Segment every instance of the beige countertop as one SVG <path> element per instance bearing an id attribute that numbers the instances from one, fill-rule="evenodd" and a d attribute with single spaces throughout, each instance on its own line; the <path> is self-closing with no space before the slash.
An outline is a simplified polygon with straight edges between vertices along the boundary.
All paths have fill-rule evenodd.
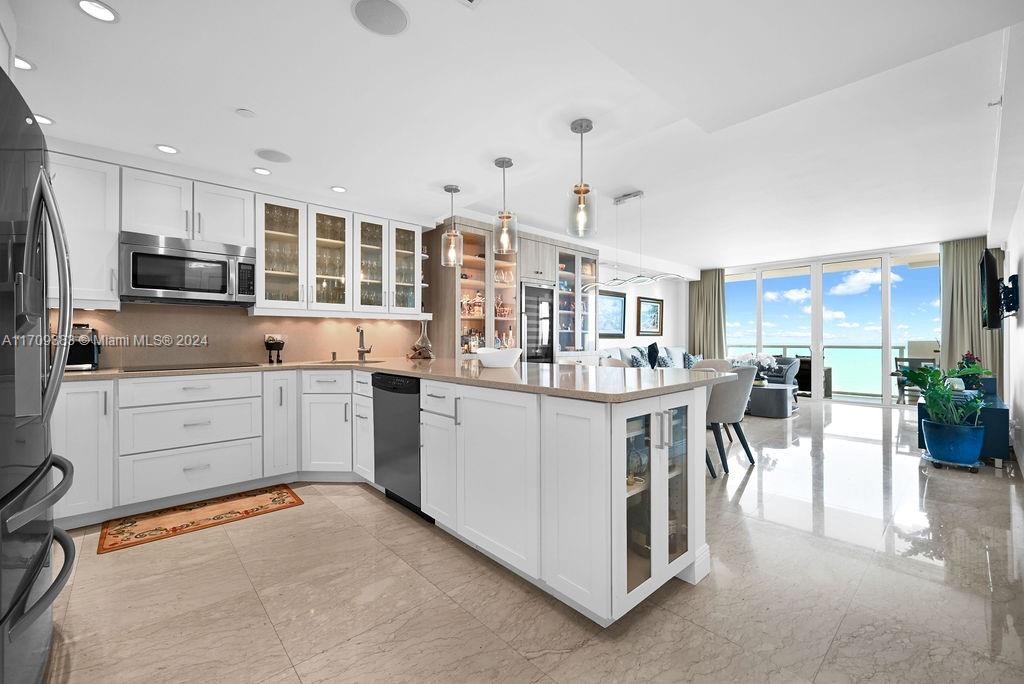
<path id="1" fill-rule="evenodd" d="M 729 381 L 735 378 L 735 374 L 672 368 L 645 369 L 606 367 L 571 364 L 521 363 L 512 368 L 483 368 L 478 361 L 468 361 L 456 366 L 454 359 L 414 360 L 402 358 L 387 358 L 364 364 L 340 362 L 295 362 L 238 367 L 141 371 L 122 371 L 118 369 L 103 369 L 95 371 L 69 371 L 64 374 L 65 382 L 244 372 L 261 372 L 281 370 L 361 370 L 369 372 L 384 372 L 452 383 L 525 392 L 608 403 L 617 403 L 672 393 Z"/>

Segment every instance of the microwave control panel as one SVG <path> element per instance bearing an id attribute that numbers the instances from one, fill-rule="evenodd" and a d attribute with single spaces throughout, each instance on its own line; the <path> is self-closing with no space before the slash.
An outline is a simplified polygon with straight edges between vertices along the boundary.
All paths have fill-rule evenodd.
<path id="1" fill-rule="evenodd" d="M 255 265 L 250 263 L 238 263 L 238 281 L 237 294 L 241 296 L 255 296 Z"/>

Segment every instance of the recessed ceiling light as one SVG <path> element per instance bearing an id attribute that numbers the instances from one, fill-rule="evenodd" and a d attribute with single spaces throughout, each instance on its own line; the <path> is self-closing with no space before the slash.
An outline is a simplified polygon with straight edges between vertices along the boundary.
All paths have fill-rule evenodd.
<path id="1" fill-rule="evenodd" d="M 342 193 L 347 192 L 347 188 L 346 188 L 342 186 L 333 186 L 332 185 L 331 190 L 337 193 Z"/>
<path id="2" fill-rule="evenodd" d="M 15 68 L 22 70 L 31 70 L 35 68 L 33 64 L 26 60 L 16 55 L 14 59 L 14 64 Z"/>
<path id="3" fill-rule="evenodd" d="M 234 110 L 239 117 L 249 119 L 254 118 L 257 116 L 255 112 L 249 109 L 245 108 L 238 108 Z"/>
<path id="4" fill-rule="evenodd" d="M 31 125 L 34 123 L 34 119 L 31 117 L 26 117 L 25 120 L 26 124 Z"/>
<path id="5" fill-rule="evenodd" d="M 264 148 L 255 150 L 256 156 L 266 161 L 277 163 L 287 163 L 293 160 L 291 156 L 278 150 Z"/>
<path id="6" fill-rule="evenodd" d="M 271 175 L 271 171 L 267 169 L 259 167 L 252 168 L 252 170 L 255 174 L 265 176 Z"/>
<path id="7" fill-rule="evenodd" d="M 119 18 L 117 13 L 109 6 L 98 0 L 79 0 L 78 4 L 80 9 L 92 18 L 108 23 L 116 22 Z"/>
<path id="8" fill-rule="evenodd" d="M 390 36 L 398 35 L 407 28 L 409 21 L 408 14 L 400 5 L 392 0 L 354 0 L 352 7 L 353 14 L 358 23 L 368 30 L 379 35 Z"/>
<path id="9" fill-rule="evenodd" d="M 39 124 L 46 125 L 51 125 L 55 122 L 51 118 L 41 115 L 37 114 L 33 114 L 35 119 Z"/>
<path id="10" fill-rule="evenodd" d="M 157 150 L 167 154 L 178 154 L 178 149 L 172 146 L 164 144 L 158 144 L 154 146 Z"/>

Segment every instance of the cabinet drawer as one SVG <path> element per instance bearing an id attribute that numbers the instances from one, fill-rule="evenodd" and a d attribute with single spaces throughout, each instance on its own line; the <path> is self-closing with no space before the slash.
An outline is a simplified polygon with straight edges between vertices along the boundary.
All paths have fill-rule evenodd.
<path id="1" fill-rule="evenodd" d="M 254 397 L 184 405 L 140 407 L 119 410 L 119 451 L 121 455 L 261 436 L 261 398 Z"/>
<path id="2" fill-rule="evenodd" d="M 243 397 L 256 396 L 261 394 L 260 373 L 226 373 L 195 375 L 120 379 L 119 384 L 119 408 L 149 405 L 182 403 Z"/>
<path id="3" fill-rule="evenodd" d="M 222 443 L 127 456 L 119 461 L 120 505 L 129 504 L 262 478 L 262 451 L 260 439 L 254 438 Z"/>
<path id="4" fill-rule="evenodd" d="M 352 371 L 302 371 L 302 393 L 307 394 L 346 394 L 352 392 Z"/>
<path id="5" fill-rule="evenodd" d="M 364 371 L 353 371 L 353 393 L 372 398 L 373 394 L 372 383 L 372 373 Z"/>
<path id="6" fill-rule="evenodd" d="M 420 409 L 448 416 L 454 416 L 456 389 L 454 385 L 429 381 L 421 381 Z"/>

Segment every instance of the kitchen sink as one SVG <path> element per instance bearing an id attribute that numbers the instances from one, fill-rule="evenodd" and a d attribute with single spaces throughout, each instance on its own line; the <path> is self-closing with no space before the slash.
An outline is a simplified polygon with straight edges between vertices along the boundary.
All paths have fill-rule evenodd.
<path id="1" fill-rule="evenodd" d="M 360 361 L 357 359 L 352 359 L 348 360 L 333 360 L 310 362 L 317 365 L 328 364 L 337 364 L 354 365 L 369 364 L 384 363 L 384 360 L 370 360 Z"/>

